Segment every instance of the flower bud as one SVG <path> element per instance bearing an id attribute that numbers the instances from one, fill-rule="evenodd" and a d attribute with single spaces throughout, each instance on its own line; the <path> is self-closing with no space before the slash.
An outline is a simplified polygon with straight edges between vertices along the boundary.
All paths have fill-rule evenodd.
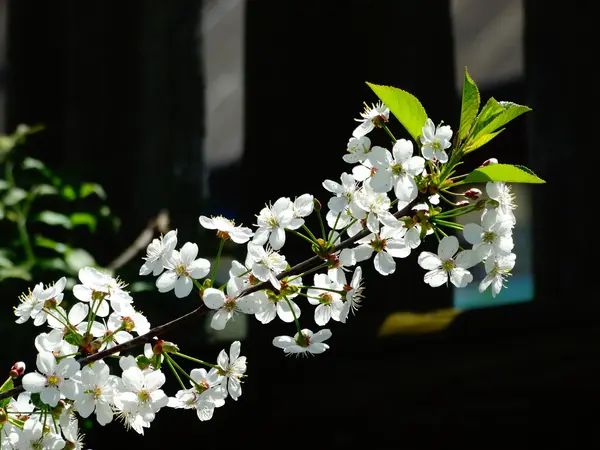
<path id="1" fill-rule="evenodd" d="M 8 415 L 4 408 L 0 408 L 0 425 L 4 425 L 8 420 Z"/>
<path id="2" fill-rule="evenodd" d="M 322 208 L 322 204 L 321 203 L 318 199 L 314 198 L 313 199 L 314 207 L 314 211 L 319 212 L 320 212 Z"/>
<path id="3" fill-rule="evenodd" d="M 473 199 L 475 200 L 480 198 L 482 194 L 481 190 L 476 188 L 472 188 L 468 190 L 467 190 L 463 195 L 468 198 Z"/>
<path id="4" fill-rule="evenodd" d="M 481 164 L 481 167 L 484 167 L 489 165 L 498 164 L 498 160 L 495 158 L 491 158 L 485 161 Z"/>
<path id="5" fill-rule="evenodd" d="M 458 207 L 462 207 L 467 206 L 470 204 L 468 200 L 463 200 L 456 203 L 457 208 Z"/>
<path id="6" fill-rule="evenodd" d="M 25 372 L 26 366 L 24 362 L 19 361 L 19 362 L 14 363 L 10 370 L 9 375 L 12 378 L 16 378 L 20 376 Z"/>

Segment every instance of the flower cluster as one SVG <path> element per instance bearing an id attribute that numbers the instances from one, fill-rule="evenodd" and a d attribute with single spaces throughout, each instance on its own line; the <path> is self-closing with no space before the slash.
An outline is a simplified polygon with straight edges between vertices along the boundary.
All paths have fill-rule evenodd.
<path id="1" fill-rule="evenodd" d="M 21 298 L 15 310 L 16 322 L 49 327 L 35 338 L 37 371 L 26 373 L 24 363 L 15 364 L 5 385 L 0 388 L 0 427 L 1 449 L 37 449 L 84 448 L 77 419 L 93 416 L 103 426 L 117 418 L 141 435 L 162 408 L 194 409 L 200 421 L 208 421 L 227 398 L 239 400 L 246 371 L 246 357 L 240 355 L 240 342 L 231 343 L 229 352 L 222 350 L 213 364 L 182 353 L 177 345 L 161 337 L 188 317 L 211 311 L 210 326 L 221 331 L 239 314 L 252 315 L 263 325 L 278 320 L 294 325 L 293 336 L 276 336 L 271 343 L 288 355 L 312 355 L 326 352 L 331 334 L 330 321 L 344 323 L 361 307 L 365 294 L 362 265 L 371 260 L 375 271 L 384 276 L 395 274 L 397 264 L 428 241 L 437 240 L 437 253 L 421 250 L 416 259 L 425 272 L 423 281 L 433 287 L 451 284 L 462 289 L 474 280 L 470 268 L 481 263 L 487 273 L 478 290 L 490 288 L 496 297 L 515 264 L 512 233 L 515 224 L 514 197 L 509 186 L 497 179 L 487 182 L 484 195 L 478 188 L 466 189 L 468 175 L 455 175 L 463 156 L 495 135 L 488 122 L 480 126 L 462 127 L 459 139 L 448 125 L 437 125 L 427 117 L 410 131 L 415 141 L 396 139 L 388 126 L 390 111 L 382 102 L 365 108 L 342 157 L 348 168 L 336 180 L 326 179 L 322 184 L 329 198 L 323 203 L 310 194 L 280 198 L 259 210 L 253 227 L 244 227 L 223 216 L 199 216 L 200 226 L 215 231 L 219 244 L 215 260 L 198 258 L 198 245 L 188 241 L 179 247 L 176 229 L 151 241 L 138 274 L 155 277 L 156 290 L 184 299 L 196 289 L 200 306 L 182 317 L 153 329 L 144 314 L 133 306 L 133 299 L 122 281 L 105 272 L 87 266 L 79 272 L 79 283 L 72 287 L 73 301 L 64 302 L 65 278 L 51 285 L 38 284 Z M 293 237 L 307 242 L 315 256 L 291 267 L 284 253 L 285 243 Z M 245 256 L 231 262 L 226 280 L 219 286 L 215 284 L 225 242 L 237 243 Z M 164 367 L 174 374 L 181 388 L 172 397 L 162 390 L 165 380 Z M 390 139 L 389 146 L 373 145 L 368 134 L 382 128 Z M 480 223 L 458 224 L 452 219 L 473 212 L 480 212 Z M 511 104 L 491 103 L 496 123 L 502 124 L 501 113 Z M 22 376 L 21 387 L 13 389 L 16 399 L 2 394 L 12 388 L 12 380 Z M 308 312 L 318 331 L 300 326 Z M 472 248 L 462 249 L 454 231 L 460 231 Z M 487 134 L 477 141 L 463 130 Z M 197 366 L 188 371 L 180 365 L 182 359 Z M 494 166 L 499 162 L 491 158 L 480 167 Z M 131 355 L 130 349 L 143 345 L 143 352 Z M 318 225 L 318 232 L 308 225 Z"/>

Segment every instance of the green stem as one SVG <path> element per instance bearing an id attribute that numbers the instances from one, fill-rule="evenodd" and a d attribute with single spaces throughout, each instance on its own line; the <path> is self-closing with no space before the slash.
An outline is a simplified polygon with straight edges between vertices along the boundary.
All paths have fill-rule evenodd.
<path id="1" fill-rule="evenodd" d="M 204 365 L 208 367 L 215 368 L 219 369 L 220 367 L 217 365 L 211 364 L 196 358 L 177 352 L 172 352 L 172 354 L 191 361 Z"/>
<path id="2" fill-rule="evenodd" d="M 383 128 L 390 137 L 391 138 L 393 143 L 395 144 L 397 141 L 395 137 L 391 131 L 389 129 L 387 125 L 383 124 Z"/>
<path id="3" fill-rule="evenodd" d="M 342 235 L 342 233 L 346 232 L 350 227 L 358 221 L 358 219 L 354 219 L 345 227 L 339 232 L 337 237 L 331 243 L 331 245 L 334 245 Z"/>
<path id="4" fill-rule="evenodd" d="M 288 305 L 292 313 L 298 332 L 301 337 L 302 341 L 304 341 L 304 336 L 301 331 L 300 325 L 294 310 L 291 303 L 289 299 L 284 295 L 283 297 L 284 299 Z"/>
<path id="5" fill-rule="evenodd" d="M 302 226 L 302 227 L 308 234 L 312 240 L 312 242 L 319 244 L 318 243 L 318 239 L 304 223 Z M 287 231 L 291 231 L 293 230 L 289 230 Z"/>
<path id="6" fill-rule="evenodd" d="M 328 234 L 327 239 L 328 244 L 329 242 L 332 238 L 334 232 L 337 226 L 339 219 L 340 218 L 343 211 L 341 212 L 339 212 L 337 216 L 333 227 Z"/>
<path id="7" fill-rule="evenodd" d="M 287 231 L 305 240 L 311 244 L 317 244 L 316 241 L 311 240 L 310 238 L 301 233 L 294 230 L 289 230 L 289 229 L 285 231 Z"/>
<path id="8" fill-rule="evenodd" d="M 306 286 L 303 285 L 299 286 L 294 286 L 300 289 L 313 289 L 321 291 L 325 291 L 332 292 L 339 294 L 343 294 L 345 292 L 338 290 L 329 288 L 312 286 Z"/>
<path id="9" fill-rule="evenodd" d="M 213 271 L 211 277 L 211 284 L 209 285 L 213 286 L 217 271 L 219 265 L 222 252 L 225 243 L 225 239 L 221 239 L 220 241 L 218 250 L 215 263 L 213 265 Z"/>
<path id="10" fill-rule="evenodd" d="M 454 222 L 447 221 L 445 220 L 441 220 L 436 218 L 432 218 L 432 222 L 437 225 L 440 225 L 459 230 L 463 230 L 463 226 Z"/>
<path id="11" fill-rule="evenodd" d="M 164 355 L 168 365 L 176 378 L 178 381 L 183 390 L 187 389 L 185 385 L 183 383 L 180 376 L 179 375 L 176 370 L 171 361 L 173 359 L 167 354 L 169 353 L 165 353 Z"/>
<path id="12" fill-rule="evenodd" d="M 321 211 L 319 210 L 317 215 L 321 231 L 321 234 L 323 239 L 327 239 L 327 235 L 325 230 L 324 223 L 322 217 Z"/>

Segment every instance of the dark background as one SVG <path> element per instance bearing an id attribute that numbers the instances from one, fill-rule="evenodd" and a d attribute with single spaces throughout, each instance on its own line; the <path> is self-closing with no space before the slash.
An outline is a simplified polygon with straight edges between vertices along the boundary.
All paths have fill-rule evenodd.
<path id="1" fill-rule="evenodd" d="M 394 275 L 383 279 L 365 264 L 368 296 L 363 309 L 346 326 L 332 327 L 331 349 L 324 355 L 307 359 L 286 358 L 270 344 L 273 336 L 292 333 L 291 328 L 275 322 L 264 328 L 253 319 L 241 350 L 250 361 L 242 398 L 216 411 L 212 422 L 199 423 L 193 412 L 162 410 L 144 438 L 115 424 L 87 429 L 89 448 L 114 446 L 235 448 L 242 444 L 270 448 L 292 447 L 339 448 L 371 447 L 424 449 L 463 446 L 483 448 L 596 448 L 600 442 L 597 429 L 599 308 L 596 281 L 595 239 L 588 231 L 593 223 L 593 194 L 598 88 L 594 57 L 597 41 L 590 1 L 550 2 L 524 0 L 523 75 L 482 89 L 482 97 L 514 101 L 534 108 L 488 147 L 489 157 L 501 149 L 503 161 L 531 166 L 548 184 L 533 188 L 531 239 L 535 295 L 531 302 L 463 312 L 447 329 L 436 333 L 377 338 L 377 331 L 387 315 L 396 310 L 422 312 L 453 307 L 451 290 L 427 288 L 413 256 Z M 30 152 L 66 172 L 102 183 L 123 225 L 118 235 L 98 235 L 92 244 L 99 264 L 106 264 L 128 245 L 159 209 L 167 208 L 182 243 L 191 239 L 208 253 L 215 243 L 198 228 L 198 215 L 226 211 L 248 225 L 266 201 L 309 192 L 322 195 L 320 182 L 347 169 L 340 156 L 363 101 L 375 101 L 364 81 L 400 87 L 418 96 L 432 118 L 456 125 L 460 106 L 456 88 L 454 34 L 448 1 L 403 2 L 398 0 L 294 1 L 248 0 L 245 8 L 243 158 L 219 170 L 206 167 L 202 149 L 205 135 L 205 84 L 198 22 L 202 13 L 201 0 L 105 2 L 8 0 L 5 70 L 5 130 L 12 130 L 19 123 L 44 123 L 48 129 L 32 139 Z M 171 295 L 145 294 L 138 302 L 154 324 L 191 309 L 190 299 L 179 301 Z M 169 337 L 203 359 L 211 360 L 224 345 L 204 339 L 203 324 L 195 330 L 185 329 Z M 3 298 L 2 313 L 5 340 L 15 326 L 10 312 L 15 298 Z M 3 367 L 18 356 L 4 349 Z M 304 254 L 292 244 L 287 253 Z M 125 274 L 138 272 L 137 261 Z"/>

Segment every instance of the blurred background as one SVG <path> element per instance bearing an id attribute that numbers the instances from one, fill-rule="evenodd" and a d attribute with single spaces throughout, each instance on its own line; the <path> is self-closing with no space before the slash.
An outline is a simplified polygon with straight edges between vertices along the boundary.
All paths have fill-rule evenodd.
<path id="1" fill-rule="evenodd" d="M 17 359 L 25 359 L 33 370 L 33 326 L 16 327 L 12 310 L 19 294 L 40 281 L 48 283 L 90 262 L 111 269 L 129 283 L 138 304 L 155 326 L 194 308 L 193 300 L 154 292 L 151 279 L 137 276 L 148 240 L 169 229 L 178 229 L 180 242 L 197 242 L 202 256 L 215 255 L 217 240 L 198 225 L 198 216 L 223 214 L 249 226 L 266 202 L 309 192 L 326 201 L 322 179 L 336 179 L 348 167 L 341 159 L 363 103 L 377 100 L 364 81 L 401 87 L 418 97 L 435 123 L 443 120 L 456 130 L 465 65 L 479 86 L 483 102 L 490 97 L 527 105 L 534 110 L 510 124 L 504 133 L 470 157 L 464 167 L 473 168 L 489 157 L 530 167 L 548 184 L 517 187 L 516 267 L 508 288 L 495 298 L 477 293 L 478 282 L 463 290 L 427 288 L 414 253 L 386 279 L 365 264 L 367 295 L 363 309 L 344 326 L 335 323 L 328 353 L 309 359 L 288 358 L 270 344 L 274 335 L 293 334 L 293 326 L 274 322 L 265 327 L 253 318 L 239 316 L 222 333 L 212 333 L 207 320 L 168 336 L 189 353 L 209 361 L 238 338 L 249 361 L 243 397 L 216 411 L 213 420 L 200 423 L 193 412 L 162 410 L 144 438 L 115 424 L 83 423 L 89 448 L 115 446 L 232 448 L 248 444 L 262 447 L 373 448 L 434 449 L 458 445 L 482 448 L 596 448 L 600 443 L 597 425 L 599 340 L 598 295 L 594 284 L 595 250 L 584 220 L 593 178 L 587 170 L 596 159 L 594 127 L 598 119 L 597 44 L 591 1 L 545 2 L 538 0 L 467 0 L 406 2 L 397 0 L 196 0 L 62 1 L 0 0 L 0 132 L 9 135 L 21 124 L 44 126 L 17 150 L 27 158 L 18 179 L 36 187 L 45 176 L 49 196 L 39 195 L 31 210 L 35 263 L 25 271 L 11 263 L 19 236 L 10 217 L 0 213 L 1 253 L 0 339 L 4 342 L 0 367 L 8 368 Z M 290 242 L 287 260 L 298 261 L 308 254 L 307 249 Z M 225 259 L 244 258 L 235 246 L 225 248 Z"/>

